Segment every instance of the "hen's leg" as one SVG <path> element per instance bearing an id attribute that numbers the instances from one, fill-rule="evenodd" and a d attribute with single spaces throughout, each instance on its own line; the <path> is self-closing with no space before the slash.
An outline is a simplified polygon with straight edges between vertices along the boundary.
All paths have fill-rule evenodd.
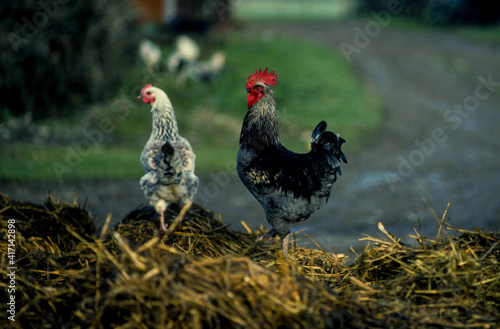
<path id="1" fill-rule="evenodd" d="M 156 211 L 156 212 L 160 214 L 160 228 L 164 230 L 165 231 L 167 231 L 167 227 L 164 222 L 164 213 L 168 206 L 168 202 L 167 204 L 164 200 L 159 200 L 155 205 L 154 207 Z"/>

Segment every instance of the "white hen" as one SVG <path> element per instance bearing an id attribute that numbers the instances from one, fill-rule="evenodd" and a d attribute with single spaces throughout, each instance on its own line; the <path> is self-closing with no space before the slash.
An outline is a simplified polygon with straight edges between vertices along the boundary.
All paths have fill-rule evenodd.
<path id="1" fill-rule="evenodd" d="M 178 128 L 172 104 L 165 92 L 148 84 L 143 88 L 139 97 L 146 103 L 152 104 L 151 110 L 153 117 L 152 133 L 141 154 L 141 164 L 146 174 L 140 179 L 140 185 L 146 197 L 160 216 L 161 228 L 166 231 L 167 227 L 164 222 L 164 212 L 170 203 L 175 202 L 182 206 L 184 211 L 190 207 L 199 184 L 199 178 L 194 174 L 195 164 L 195 155 L 189 142 L 178 133 Z"/>

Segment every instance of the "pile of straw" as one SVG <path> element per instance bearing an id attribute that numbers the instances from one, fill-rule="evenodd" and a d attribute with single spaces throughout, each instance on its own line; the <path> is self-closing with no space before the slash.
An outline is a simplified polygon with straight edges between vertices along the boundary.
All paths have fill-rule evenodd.
<path id="1" fill-rule="evenodd" d="M 171 222 L 169 232 L 158 232 L 159 224 L 152 209 L 148 207 L 139 208 L 129 214 L 120 225 L 110 229 L 105 225 L 98 233 L 94 232 L 92 219 L 79 205 L 56 202 L 49 199 L 44 206 L 18 202 L 0 194 L 1 275 L 5 279 L 7 272 L 7 219 L 16 218 L 16 321 L 9 324 L 14 328 L 334 328 L 495 328 L 500 324 L 500 240 L 498 234 L 455 229 L 459 235 L 448 234 L 450 228 L 443 224 L 435 240 L 416 235 L 416 246 L 404 245 L 382 227 L 383 238 L 364 237 L 372 243 L 349 265 L 345 259 L 325 252 L 321 249 L 307 249 L 295 246 L 291 250 L 291 259 L 283 259 L 278 239 L 256 244 L 255 239 L 262 231 L 237 232 L 230 229 L 217 215 L 195 205 L 180 224 L 176 218 L 178 209 L 169 210 L 168 217 Z M 0 281 L 1 300 L 7 300 L 8 279 Z M 6 303 L 1 303 L 0 310 L 3 324 L 7 321 Z"/>

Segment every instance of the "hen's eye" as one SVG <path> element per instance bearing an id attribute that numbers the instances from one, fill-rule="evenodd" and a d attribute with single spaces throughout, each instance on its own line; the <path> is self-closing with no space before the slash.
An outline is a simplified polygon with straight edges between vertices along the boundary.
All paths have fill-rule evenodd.
<path id="1" fill-rule="evenodd" d="M 151 91 L 147 91 L 146 94 L 147 95 L 151 95 Z"/>

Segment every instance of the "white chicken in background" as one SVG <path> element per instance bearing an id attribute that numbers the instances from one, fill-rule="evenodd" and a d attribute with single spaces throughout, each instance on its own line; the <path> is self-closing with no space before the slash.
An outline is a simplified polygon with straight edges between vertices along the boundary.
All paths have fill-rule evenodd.
<path id="1" fill-rule="evenodd" d="M 153 71 L 158 71 L 160 67 L 159 67 L 162 54 L 160 47 L 148 39 L 145 39 L 140 42 L 139 47 L 138 56 L 141 62 L 145 64 L 148 70 Z"/>
<path id="2" fill-rule="evenodd" d="M 226 55 L 224 51 L 216 51 L 209 60 L 201 62 L 195 62 L 192 66 L 188 67 L 188 73 L 191 78 L 197 81 L 208 83 L 212 82 L 219 74 L 225 66 L 226 59 Z"/>
<path id="3" fill-rule="evenodd" d="M 173 74 L 178 75 L 185 72 L 186 68 L 193 64 L 198 58 L 200 54 L 200 48 L 198 44 L 191 38 L 185 35 L 181 35 L 176 38 L 175 43 L 175 47 L 173 53 L 169 57 L 167 61 L 167 68 L 169 72 Z"/>
<path id="4" fill-rule="evenodd" d="M 226 60 L 226 55 L 224 51 L 218 51 L 211 56 L 207 61 L 199 61 L 200 51 L 200 46 L 192 38 L 182 35 L 176 38 L 174 51 L 167 60 L 167 68 L 169 73 L 173 74 L 177 83 L 182 84 L 186 82 L 189 77 L 195 81 L 207 83 L 212 82 L 224 68 Z"/>

